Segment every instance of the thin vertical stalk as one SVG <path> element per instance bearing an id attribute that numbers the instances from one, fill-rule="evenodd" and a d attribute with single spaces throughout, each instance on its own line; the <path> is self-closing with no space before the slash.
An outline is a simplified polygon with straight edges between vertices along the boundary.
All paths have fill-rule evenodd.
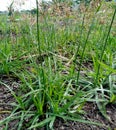
<path id="1" fill-rule="evenodd" d="M 92 20 L 92 22 L 89 28 L 85 42 L 83 48 L 80 62 L 78 71 L 77 76 L 76 85 L 78 86 L 79 79 L 80 73 L 81 68 L 84 57 L 85 50 L 88 42 L 91 31 L 94 24 L 95 16 L 96 14 L 99 10 L 101 6 L 101 3 L 100 6 L 99 5 L 96 11 Z"/>
<path id="2" fill-rule="evenodd" d="M 81 44 L 79 40 L 79 44 L 77 48 L 75 53 L 74 62 L 73 72 L 74 74 L 75 67 L 76 63 L 75 65 L 77 58 L 78 54 Z M 84 14 L 82 22 L 82 26 L 80 27 L 82 27 L 80 33 L 80 38 L 81 40 L 82 36 L 84 25 L 85 18 L 85 14 Z"/>
<path id="3" fill-rule="evenodd" d="M 41 48 L 40 37 L 40 33 L 39 20 L 39 8 L 38 4 L 39 6 L 38 0 L 36 0 L 37 16 L 36 14 L 37 18 L 36 19 L 37 33 L 37 37 L 38 47 L 39 54 L 41 59 L 40 58 L 40 62 L 43 58 L 42 59 Z M 43 83 L 45 83 L 44 71 L 42 65 L 42 61 L 41 63 L 42 75 L 43 79 Z"/>
<path id="4" fill-rule="evenodd" d="M 80 62 L 78 71 L 77 76 L 77 83 L 75 84 L 79 85 L 78 84 L 80 73 L 81 68 L 84 57 L 85 50 L 87 45 L 90 34 L 94 23 L 94 19 L 96 18 L 93 18 L 91 25 L 89 28 L 89 30 L 87 34 L 87 35 L 83 48 Z"/>
<path id="5" fill-rule="evenodd" d="M 38 3 L 39 5 L 38 0 L 36 0 L 36 6 L 37 10 L 36 21 L 37 33 L 37 37 L 38 49 L 40 57 L 41 57 L 41 53 L 40 40 L 40 33 L 39 20 L 39 10 Z"/>
<path id="6" fill-rule="evenodd" d="M 37 35 L 38 49 L 39 53 L 40 61 L 43 59 L 41 52 L 41 48 L 40 37 L 40 33 L 39 20 L 39 8 L 38 3 L 39 5 L 38 0 L 36 0 L 37 16 L 36 14 L 37 18 L 36 17 L 37 26 Z M 42 115 L 43 113 L 45 108 L 45 111 L 47 111 L 46 107 L 47 99 L 45 95 L 45 94 L 44 90 L 43 92 L 39 94 L 41 99 L 40 100 L 41 104 L 43 101 L 43 105 L 40 111 L 41 113 Z M 42 82 L 41 83 L 40 87 L 44 88 L 42 89 L 45 90 L 46 81 L 45 78 L 44 70 L 42 62 L 40 62 L 41 65 L 40 77 Z"/>
<path id="7" fill-rule="evenodd" d="M 116 8 L 115 7 L 114 13 L 112 17 L 112 18 L 109 28 L 105 41 L 103 47 L 100 58 L 100 63 L 102 61 L 103 55 L 106 48 L 108 41 L 107 43 L 111 30 L 112 26 L 115 16 L 116 12 Z M 94 82 L 95 86 L 96 86 L 98 82 L 98 77 L 100 69 L 100 65 L 99 63 L 96 75 L 95 84 Z"/>

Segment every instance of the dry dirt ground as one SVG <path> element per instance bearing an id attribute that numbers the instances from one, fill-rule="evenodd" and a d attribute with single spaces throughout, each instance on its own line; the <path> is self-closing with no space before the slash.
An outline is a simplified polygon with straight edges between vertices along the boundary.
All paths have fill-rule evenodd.
<path id="1" fill-rule="evenodd" d="M 103 124 L 104 126 L 105 127 L 101 127 L 93 125 L 86 124 L 72 121 L 65 121 L 61 119 L 57 118 L 54 124 L 54 130 L 116 130 L 116 104 L 112 105 L 112 104 L 107 105 L 107 113 L 111 120 L 110 122 L 103 117 L 99 111 L 96 104 L 94 103 L 86 103 L 86 104 L 83 109 L 86 113 L 83 117 L 83 119 L 91 121 L 99 122 Z M 0 120 L 1 120 L 8 116 L 10 110 L 11 112 L 12 108 L 10 105 L 14 100 L 13 96 L 11 94 L 8 89 L 4 85 L 0 84 Z M 17 91 L 18 87 L 20 83 L 17 79 L 5 77 L 6 76 L 0 76 L 0 81 L 2 81 L 4 83 L 9 85 L 12 90 Z M 14 121 L 9 124 L 9 126 L 8 130 L 16 130 L 18 129 L 14 127 L 14 124 L 18 123 L 18 121 Z M 41 128 L 37 130 L 46 130 L 46 128 Z M 3 130 L 3 126 L 0 126 L 0 130 Z M 26 129 L 21 129 L 24 130 Z"/>

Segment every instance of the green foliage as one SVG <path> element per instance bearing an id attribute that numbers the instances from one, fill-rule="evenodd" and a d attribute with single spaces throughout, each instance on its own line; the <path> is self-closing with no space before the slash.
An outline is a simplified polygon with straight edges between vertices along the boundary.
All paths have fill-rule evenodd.
<path id="1" fill-rule="evenodd" d="M 13 110 L 8 117 L 0 121 L 0 125 L 4 124 L 6 129 L 8 129 L 8 123 L 16 119 L 20 122 L 13 127 L 19 130 L 24 129 L 38 129 L 44 126 L 48 129 L 53 129 L 54 122 L 57 117 L 63 118 L 65 120 L 70 120 L 93 124 L 101 126 L 101 124 L 99 123 L 88 121 L 83 120 L 80 116 L 84 114 L 83 107 L 86 102 L 96 102 L 101 113 L 109 120 L 105 109 L 107 104 L 116 102 L 116 88 L 115 84 L 116 80 L 116 72 L 115 68 L 116 58 L 115 53 L 116 55 L 115 24 L 115 16 L 116 10 L 108 8 L 108 16 L 106 21 L 100 21 L 102 17 L 105 19 L 102 10 L 102 5 L 101 5 L 93 12 L 87 8 L 85 12 L 77 16 L 77 12 L 69 12 L 73 14 L 58 16 L 56 16 L 47 12 L 43 15 L 39 13 L 37 5 L 37 10 L 34 10 L 37 16 L 33 15 L 24 14 L 20 14 L 18 17 L 24 19 L 17 22 L 11 21 L 8 23 L 2 22 L 2 18 L 7 16 L 0 17 L 0 29 L 2 33 L 0 36 L 0 75 L 5 74 L 3 75 L 9 76 L 13 75 L 20 80 L 19 90 L 20 91 L 16 92 L 11 89 L 9 84 L 0 81 L 0 84 L 8 89 L 15 99 L 15 102 L 11 105 L 13 105 Z"/>

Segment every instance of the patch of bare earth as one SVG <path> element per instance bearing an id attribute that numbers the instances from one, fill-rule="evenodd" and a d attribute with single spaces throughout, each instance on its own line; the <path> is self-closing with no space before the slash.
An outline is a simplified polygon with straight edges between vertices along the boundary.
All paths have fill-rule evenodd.
<path id="1" fill-rule="evenodd" d="M 109 127 L 112 130 L 116 130 L 116 104 L 112 105 L 112 104 L 107 105 L 107 113 L 111 120 L 109 121 L 103 117 L 101 113 L 99 111 L 95 103 L 86 103 L 83 109 L 83 110 L 87 113 L 83 115 L 83 119 L 88 120 L 94 122 L 98 122 L 103 124 L 103 127 L 89 124 L 80 123 L 75 121 L 65 121 L 59 118 L 57 118 L 54 124 L 54 130 L 108 130 Z M 11 93 L 7 87 L 1 84 L 0 85 L 0 120 L 2 120 L 6 118 L 11 112 L 13 108 L 11 104 L 12 103 L 16 100 L 14 98 L 11 94 Z M 12 90 L 16 92 L 18 89 L 19 85 L 19 81 L 18 81 L 13 78 L 3 77 L 1 78 L 0 76 L 0 80 L 5 84 L 9 86 Z M 8 130 L 18 130 L 16 129 L 18 128 L 14 127 L 19 122 L 16 120 L 9 123 L 9 125 Z M 46 128 L 39 128 L 36 130 L 46 130 Z M 0 126 L 0 130 L 3 130 L 4 126 Z M 23 129 L 25 130 L 27 128 Z"/>
<path id="2" fill-rule="evenodd" d="M 86 103 L 86 104 L 83 109 L 85 110 L 86 114 L 83 115 L 83 119 L 94 122 L 98 122 L 104 125 L 102 126 L 103 127 L 99 126 L 88 124 L 81 123 L 73 121 L 66 121 L 59 119 L 61 120 L 56 120 L 55 124 L 54 126 L 55 130 L 108 130 L 110 127 L 110 130 L 116 130 L 116 105 L 108 105 L 107 108 L 107 113 L 111 120 L 109 122 L 106 118 L 105 119 L 99 111 L 96 105 L 97 104 L 91 103 Z"/>
<path id="3" fill-rule="evenodd" d="M 9 116 L 13 108 L 13 106 L 11 105 L 15 100 L 13 96 L 10 91 L 5 85 L 9 86 L 11 90 L 15 91 L 16 92 L 19 86 L 19 81 L 16 79 L 9 77 L 5 76 L 1 75 L 3 76 L 0 76 L 0 81 L 6 85 L 1 84 L 0 82 L 0 120 L 2 120 Z M 12 128 L 13 128 L 14 124 L 18 121 L 13 121 L 15 122 L 12 122 L 8 125 Z M 4 126 L 1 126 L 1 123 L 0 125 L 0 130 L 3 130 Z M 8 129 L 10 130 L 14 130 L 15 129 Z"/>

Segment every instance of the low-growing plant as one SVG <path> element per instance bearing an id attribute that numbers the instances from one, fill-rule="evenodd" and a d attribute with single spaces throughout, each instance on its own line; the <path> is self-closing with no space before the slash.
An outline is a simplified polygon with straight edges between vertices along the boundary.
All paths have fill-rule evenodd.
<path id="1" fill-rule="evenodd" d="M 11 114 L 4 119 L 0 121 L 0 125 L 4 126 L 4 129 L 9 129 L 9 124 L 15 120 L 19 122 L 15 124 L 14 128 L 18 130 L 25 129 L 39 129 L 44 126 L 47 129 L 54 129 L 54 123 L 57 118 L 61 118 L 65 120 L 78 121 L 78 122 L 102 126 L 101 123 L 84 120 L 82 116 L 86 113 L 82 110 L 86 102 L 96 102 L 99 109 L 103 116 L 110 120 L 106 113 L 105 109 L 107 104 L 116 102 L 115 79 L 116 75 L 115 64 L 115 41 L 116 43 L 115 37 L 111 34 L 113 26 L 116 12 L 116 9 L 112 9 L 114 12 L 111 17 L 112 17 L 109 25 L 98 24 L 99 14 L 102 7 L 103 2 L 97 7 L 96 12 L 90 14 L 88 6 L 85 12 L 77 16 L 76 12 L 71 12 L 70 16 L 63 15 L 63 16 L 56 15 L 51 17 L 51 13 L 48 12 L 44 15 L 40 13 L 38 5 L 38 1 L 36 0 L 37 9 L 36 10 L 36 15 L 30 15 L 29 14 L 27 18 L 23 13 L 23 18 L 26 19 L 26 22 L 20 20 L 20 24 L 11 22 L 13 26 L 9 25 L 10 32 L 15 30 L 16 36 L 12 35 L 6 34 L 0 45 L 0 74 L 3 74 L 9 76 L 13 75 L 15 77 L 21 82 L 17 91 L 12 90 L 9 84 L 0 81 L 0 85 L 2 85 L 8 89 L 15 100 L 14 102 L 10 104 L 13 108 L 13 110 L 8 112 Z M 91 15 L 90 19 L 87 18 Z M 9 28 L 5 28 L 6 31 Z"/>

